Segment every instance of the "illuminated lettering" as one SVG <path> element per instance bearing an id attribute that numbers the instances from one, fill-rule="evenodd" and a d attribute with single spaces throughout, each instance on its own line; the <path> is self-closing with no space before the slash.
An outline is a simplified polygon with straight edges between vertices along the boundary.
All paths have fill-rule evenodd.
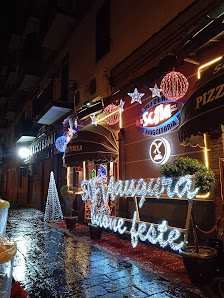
<path id="1" fill-rule="evenodd" d="M 142 117 L 143 127 L 147 127 L 149 125 L 156 125 L 161 122 L 165 120 L 170 118 L 172 116 L 171 111 L 171 104 L 159 104 L 159 105 L 155 107 L 154 111 L 148 112 L 150 111 L 146 111 L 143 115 Z M 174 112 L 177 108 L 175 104 L 174 105 L 173 110 Z"/>
<path id="2" fill-rule="evenodd" d="M 214 87 L 213 89 L 209 90 L 208 93 L 209 97 L 208 98 L 207 103 L 213 101 L 215 98 L 215 96 L 213 96 L 215 89 Z"/>
<path id="3" fill-rule="evenodd" d="M 217 86 L 216 90 L 218 90 L 218 91 L 215 98 L 216 99 L 220 98 L 224 96 L 224 91 L 221 95 L 221 93 L 224 87 L 224 84 Z"/>
<path id="4" fill-rule="evenodd" d="M 201 104 L 203 106 L 210 102 L 211 102 L 216 99 L 218 99 L 224 96 L 224 92 L 222 92 L 224 88 L 224 84 L 222 84 L 218 86 L 211 89 L 204 93 L 203 94 L 202 96 L 198 96 L 196 99 L 196 105 L 195 110 L 199 108 Z"/>
<path id="5" fill-rule="evenodd" d="M 140 199 L 138 204 L 140 209 L 143 206 L 146 196 L 160 198 L 165 191 L 168 197 L 172 198 L 176 195 L 181 199 L 184 195 L 191 201 L 198 191 L 198 188 L 192 190 L 192 181 L 191 176 L 187 175 L 179 179 L 173 187 L 173 182 L 172 178 L 159 177 L 156 180 L 152 178 L 148 181 L 146 181 L 142 178 L 137 181 L 133 179 L 124 181 L 120 180 L 115 183 L 113 175 L 111 178 L 107 187 L 104 185 L 102 177 L 96 177 L 92 179 L 81 181 L 81 189 L 83 190 L 82 199 L 84 202 L 89 198 L 92 203 L 91 214 L 91 223 L 107 229 L 108 228 L 121 234 L 125 233 L 127 231 L 127 227 L 123 218 L 115 217 L 104 213 L 104 208 L 100 209 L 96 209 L 99 193 L 103 199 L 103 204 L 107 205 L 110 199 L 115 199 L 115 197 L 124 195 L 133 197 L 137 195 Z M 134 210 L 131 228 L 129 232 L 131 235 L 131 242 L 133 247 L 136 247 L 138 243 L 138 238 L 142 241 L 147 241 L 153 244 L 159 243 L 161 247 L 165 247 L 169 245 L 172 250 L 180 250 L 183 246 L 184 242 L 175 243 L 181 238 L 181 233 L 179 229 L 175 228 L 170 228 L 166 220 L 163 220 L 161 224 L 146 223 L 139 220 L 137 220 L 137 212 Z"/>
<path id="6" fill-rule="evenodd" d="M 196 98 L 197 104 L 195 109 L 198 109 L 199 107 L 199 105 L 202 101 L 202 96 L 200 96 Z"/>

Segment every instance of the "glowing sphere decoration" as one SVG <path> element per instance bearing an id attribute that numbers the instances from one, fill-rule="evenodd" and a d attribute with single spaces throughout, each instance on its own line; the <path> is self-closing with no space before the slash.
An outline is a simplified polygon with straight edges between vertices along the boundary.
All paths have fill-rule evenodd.
<path id="1" fill-rule="evenodd" d="M 104 110 L 103 113 L 103 117 L 107 117 L 103 120 L 109 125 L 113 125 L 119 122 L 120 118 L 120 111 L 119 107 L 113 104 L 108 105 Z"/>
<path id="2" fill-rule="evenodd" d="M 180 72 L 172 71 L 165 75 L 161 82 L 160 88 L 164 96 L 169 99 L 174 101 L 178 100 L 183 97 L 186 93 L 188 89 L 189 84 L 187 78 L 182 74 Z"/>
<path id="3" fill-rule="evenodd" d="M 60 136 L 62 137 L 58 137 L 55 142 L 55 147 L 56 147 L 58 151 L 63 152 L 65 152 L 68 141 L 67 142 L 67 137 L 65 136 Z"/>

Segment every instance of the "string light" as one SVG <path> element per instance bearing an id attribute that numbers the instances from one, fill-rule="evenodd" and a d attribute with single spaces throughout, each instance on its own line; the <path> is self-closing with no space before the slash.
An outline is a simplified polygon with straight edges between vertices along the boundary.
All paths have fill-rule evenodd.
<path id="1" fill-rule="evenodd" d="M 102 177 L 96 177 L 92 179 L 81 181 L 81 188 L 83 192 L 82 196 L 82 200 L 90 199 L 93 205 L 91 209 L 91 223 L 101 227 L 108 228 L 121 234 L 125 233 L 127 230 L 124 219 L 110 216 L 109 214 L 108 207 L 109 199 L 114 200 L 118 196 L 122 196 L 124 195 L 133 197 L 140 196 L 139 205 L 139 209 L 143 206 L 146 196 L 160 198 L 165 191 L 168 197 L 172 198 L 176 195 L 179 199 L 185 196 L 191 201 L 195 196 L 199 189 L 199 188 L 193 189 L 192 177 L 189 174 L 179 179 L 174 186 L 172 186 L 173 182 L 172 178 L 160 177 L 156 179 L 151 178 L 148 182 L 142 178 L 137 181 L 133 179 L 131 180 L 120 180 L 115 183 L 113 175 L 111 177 L 107 188 L 104 184 Z M 135 248 L 138 244 L 138 238 L 142 241 L 148 241 L 153 244 L 158 244 L 162 247 L 170 246 L 171 249 L 178 251 L 183 247 L 184 243 L 183 241 L 176 243 L 176 242 L 182 235 L 179 229 L 175 228 L 170 228 L 167 221 L 163 219 L 162 223 L 157 225 L 157 231 L 155 227 L 156 224 L 151 223 L 149 226 L 143 222 L 137 221 L 137 212 L 134 210 L 131 229 L 130 230 L 132 246 Z M 101 195 L 103 202 L 107 208 L 96 209 L 98 195 Z"/>
<path id="2" fill-rule="evenodd" d="M 205 68 L 218 61 L 222 59 L 222 56 L 216 58 L 215 59 L 210 61 L 205 64 L 201 65 L 198 69 L 198 79 L 200 79 L 201 75 L 200 76 L 200 71 L 204 68 Z"/>
<path id="3" fill-rule="evenodd" d="M 117 195 L 121 197 L 125 195 L 130 197 L 141 196 L 140 202 L 140 206 L 142 206 L 146 196 L 160 198 L 165 191 L 168 197 L 172 199 L 175 195 L 179 198 L 183 198 L 185 195 L 191 201 L 195 196 L 199 190 L 199 188 L 192 189 L 193 184 L 191 175 L 185 175 L 178 180 L 173 188 L 173 192 L 171 189 L 173 182 L 172 178 L 157 178 L 153 187 L 152 188 L 154 180 L 152 177 L 149 182 L 145 182 L 143 178 L 136 181 L 134 179 L 130 180 L 120 180 L 115 183 L 113 175 L 110 178 L 109 183 L 107 189 L 107 193 L 103 182 L 102 177 L 96 177 L 93 179 L 87 180 L 83 180 L 81 184 L 81 188 L 85 194 L 82 195 L 84 202 L 88 196 L 94 197 L 97 194 L 94 194 L 100 190 L 96 188 L 96 184 L 100 183 L 103 195 L 106 194 L 104 199 L 104 203 L 108 202 L 109 198 L 114 201 Z M 94 198 L 92 198 L 92 201 L 95 202 Z"/>
<path id="4" fill-rule="evenodd" d="M 104 108 L 103 113 L 104 118 L 105 116 L 104 121 L 109 125 L 114 125 L 119 122 L 120 118 L 120 111 L 119 107 L 113 104 L 112 104 L 108 105 L 108 106 Z"/>
<path id="5" fill-rule="evenodd" d="M 131 243 L 134 249 L 138 244 L 138 238 L 142 241 L 147 241 L 147 239 L 150 243 L 155 244 L 159 243 L 160 246 L 164 248 L 165 247 L 169 245 L 171 249 L 175 250 L 179 250 L 183 247 L 184 243 L 182 240 L 180 243 L 173 243 L 180 238 L 181 234 L 181 233 L 178 229 L 174 228 L 167 234 L 167 239 L 164 239 L 164 234 L 167 233 L 168 229 L 169 229 L 168 224 L 166 220 L 163 220 L 161 224 L 158 224 L 157 230 L 156 232 L 155 226 L 154 224 L 150 224 L 149 228 L 145 236 L 143 233 L 147 230 L 147 225 L 141 221 L 138 225 L 137 229 L 136 230 L 137 220 L 137 212 L 135 211 L 133 216 L 132 225 L 130 232 L 131 234 Z"/>
<path id="6" fill-rule="evenodd" d="M 189 85 L 187 78 L 182 74 L 179 72 L 172 71 L 165 75 L 161 82 L 160 88 L 164 96 L 169 99 L 175 101 L 181 99 L 186 93 L 188 89 Z"/>

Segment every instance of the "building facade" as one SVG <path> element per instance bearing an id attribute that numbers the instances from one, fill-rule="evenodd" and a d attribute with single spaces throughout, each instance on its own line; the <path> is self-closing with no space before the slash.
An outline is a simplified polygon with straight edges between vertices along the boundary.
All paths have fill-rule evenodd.
<path id="1" fill-rule="evenodd" d="M 32 0 L 29 6 L 23 5 L 28 15 L 13 34 L 9 33 L 6 48 L 10 54 L 9 59 L 1 62 L 2 88 L 0 102 L 2 106 L 6 106 L 1 118 L 1 146 L 2 150 L 1 167 L 1 195 L 11 202 L 44 210 L 50 176 L 50 171 L 54 171 L 58 190 L 69 181 L 66 174 L 70 173 L 69 184 L 79 187 L 83 178 L 90 178 L 101 169 L 106 169 L 107 180 L 113 172 L 117 179 L 134 179 L 160 177 L 161 159 L 156 150 L 162 139 L 169 147 L 169 156 L 166 161 L 172 162 L 178 156 L 196 158 L 205 164 L 205 152 L 208 159 L 208 165 L 216 172 L 216 184 L 214 192 L 207 197 L 196 200 L 200 223 L 206 229 L 210 229 L 222 212 L 222 198 L 220 180 L 219 158 L 223 158 L 223 147 L 222 136 L 209 132 L 205 143 L 203 133 L 197 138 L 190 142 L 185 139 L 179 140 L 178 125 L 182 105 L 186 103 L 198 79 L 197 75 L 199 67 L 214 59 L 223 55 L 223 3 L 216 1 L 160 1 L 159 5 L 146 0 L 139 2 L 132 0 L 115 0 L 77 1 L 41 1 L 39 6 Z M 174 226 L 185 224 L 186 207 L 184 202 L 163 201 L 159 203 L 152 199 L 142 212 L 143 219 L 157 221 L 165 218 Z M 186 95 L 175 103 L 166 100 L 161 94 L 155 93 L 165 75 L 173 70 L 180 72 L 188 79 L 189 87 Z M 111 206 L 114 214 L 129 218 L 134 209 L 133 200 L 124 197 Z M 62 135 L 68 136 L 70 128 L 77 132 L 71 139 L 64 156 L 55 146 L 56 139 Z M 161 109 L 166 106 L 174 111 L 159 123 L 144 124 L 143 115 L 145 111 L 144 119 L 151 119 L 161 112 L 154 110 L 160 105 Z M 109 124 L 102 120 L 105 115 L 105 109 L 112 104 L 119 107 L 124 101 L 123 110 L 112 115 Z M 17 149 L 24 146 L 31 150 L 32 156 L 23 161 L 16 156 Z M 104 149 L 92 146 L 100 138 L 92 139 L 93 133 L 105 136 L 99 143 L 104 144 L 111 138 L 115 138 Z M 133 93 L 136 88 L 139 93 L 144 94 L 141 98 L 141 104 L 137 101 L 131 103 Z M 112 132 L 110 137 L 106 137 L 105 125 Z M 115 123 L 114 118 L 117 113 L 123 119 Z M 89 141 L 88 150 L 84 148 L 85 137 Z M 82 137 L 83 129 L 88 131 Z M 201 68 L 201 74 L 207 68 Z M 104 156 L 100 155 L 101 151 L 105 152 Z M 96 127 L 93 119 L 98 122 Z M 176 114 L 176 118 L 169 121 Z"/>

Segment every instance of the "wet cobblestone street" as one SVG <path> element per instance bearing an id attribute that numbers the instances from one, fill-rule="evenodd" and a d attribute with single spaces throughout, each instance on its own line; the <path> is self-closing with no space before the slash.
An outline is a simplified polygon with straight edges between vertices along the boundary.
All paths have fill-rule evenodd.
<path id="1" fill-rule="evenodd" d="M 172 297 L 207 297 L 200 294 L 193 293 L 189 288 L 183 288 L 161 278 L 154 276 L 136 265 L 98 248 L 85 241 L 80 237 L 70 236 L 48 225 L 43 223 L 43 212 L 32 209 L 11 209 L 9 215 L 7 230 L 7 236 L 18 244 L 18 251 L 15 260 L 13 275 L 16 281 L 23 283 L 23 288 L 29 293 L 29 297 L 105 297 L 151 297 L 155 298 Z"/>

